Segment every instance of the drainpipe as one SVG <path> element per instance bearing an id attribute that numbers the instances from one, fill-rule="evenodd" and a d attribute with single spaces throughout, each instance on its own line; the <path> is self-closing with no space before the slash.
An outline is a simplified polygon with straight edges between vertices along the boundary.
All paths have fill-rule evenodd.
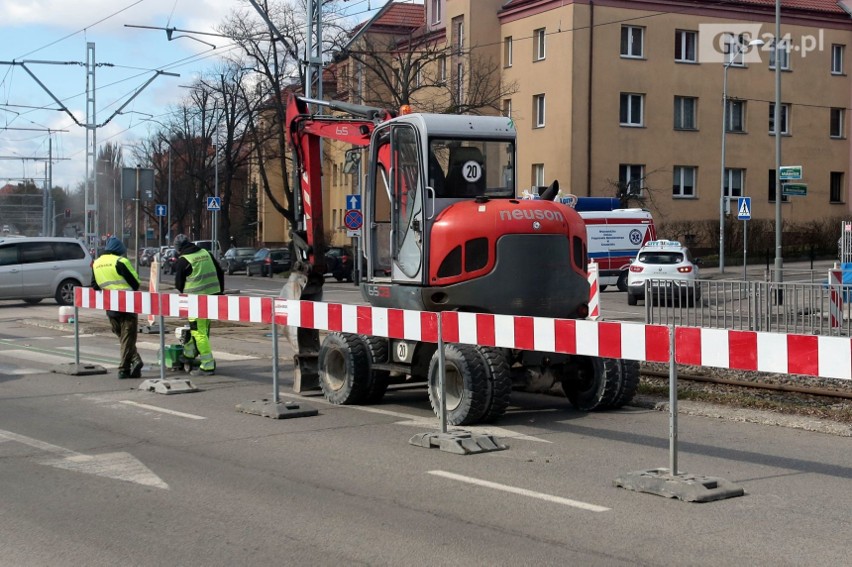
<path id="1" fill-rule="evenodd" d="M 589 24 L 588 74 L 587 97 L 587 147 L 586 180 L 586 196 L 591 196 L 592 192 L 591 182 L 592 176 L 592 136 L 593 98 L 592 94 L 593 80 L 594 48 L 594 32 L 595 28 L 594 17 L 594 0 L 589 0 L 590 19 Z"/>

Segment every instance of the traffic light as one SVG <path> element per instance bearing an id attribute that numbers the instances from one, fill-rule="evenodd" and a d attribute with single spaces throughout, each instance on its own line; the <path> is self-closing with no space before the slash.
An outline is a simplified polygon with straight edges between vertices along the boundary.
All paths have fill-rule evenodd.
<path id="1" fill-rule="evenodd" d="M 64 216 L 67 220 L 68 219 L 71 217 L 71 210 L 70 208 L 66 208 L 64 212 Z"/>

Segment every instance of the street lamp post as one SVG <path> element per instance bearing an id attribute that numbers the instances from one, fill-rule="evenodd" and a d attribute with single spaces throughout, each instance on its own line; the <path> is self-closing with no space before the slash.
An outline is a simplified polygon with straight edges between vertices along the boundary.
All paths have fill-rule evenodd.
<path id="1" fill-rule="evenodd" d="M 763 40 L 759 39 L 753 39 L 745 47 L 739 42 L 735 43 L 733 51 L 729 60 L 724 64 L 723 79 L 722 120 L 721 165 L 720 188 L 720 225 L 719 248 L 719 267 L 720 273 L 724 273 L 725 260 L 724 255 L 725 206 L 726 200 L 725 181 L 726 183 L 726 149 L 727 113 L 727 75 L 729 67 L 733 64 L 737 57 L 746 51 L 749 47 L 757 47 L 764 44 Z"/>

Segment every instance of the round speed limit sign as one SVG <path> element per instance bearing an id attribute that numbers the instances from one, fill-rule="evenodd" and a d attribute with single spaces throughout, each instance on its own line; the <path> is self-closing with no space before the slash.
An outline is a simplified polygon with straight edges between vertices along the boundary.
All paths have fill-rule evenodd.
<path id="1" fill-rule="evenodd" d="M 482 167 L 477 161 L 473 160 L 469 160 L 463 164 L 462 172 L 464 177 L 467 182 L 474 183 L 479 181 L 482 176 Z"/>

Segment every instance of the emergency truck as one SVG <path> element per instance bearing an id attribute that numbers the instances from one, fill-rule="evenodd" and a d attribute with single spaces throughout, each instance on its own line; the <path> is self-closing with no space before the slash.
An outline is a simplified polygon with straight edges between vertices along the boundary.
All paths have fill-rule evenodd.
<path id="1" fill-rule="evenodd" d="M 656 240 L 656 231 L 652 215 L 648 210 L 636 208 L 601 211 L 578 211 L 586 226 L 589 260 L 597 262 L 599 267 L 599 279 L 600 289 L 604 290 L 608 285 L 616 285 L 619 291 L 627 291 L 628 270 L 631 263 L 636 257 L 640 249 L 650 241 Z"/>

